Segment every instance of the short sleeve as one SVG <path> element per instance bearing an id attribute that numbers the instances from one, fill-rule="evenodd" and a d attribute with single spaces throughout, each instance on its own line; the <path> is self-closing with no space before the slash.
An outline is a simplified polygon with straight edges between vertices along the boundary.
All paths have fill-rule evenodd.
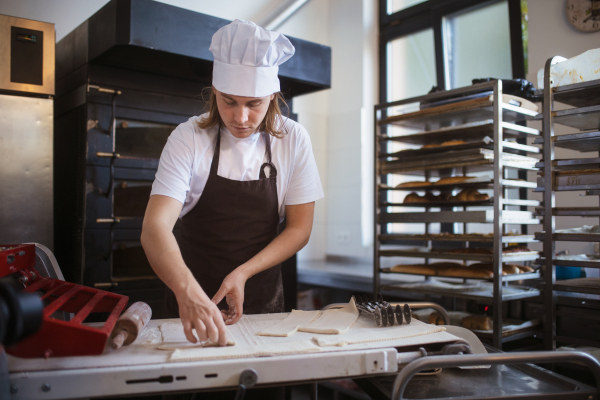
<path id="1" fill-rule="evenodd" d="M 190 187 L 194 157 L 193 136 L 193 132 L 186 132 L 190 129 L 183 123 L 173 131 L 168 140 L 162 152 L 160 159 L 158 168 L 152 188 L 151 195 L 164 195 L 175 199 L 184 204 Z"/>
<path id="2" fill-rule="evenodd" d="M 285 205 L 294 205 L 303 204 L 315 201 L 324 197 L 323 191 L 309 135 L 304 128 L 300 128 L 299 135 L 297 142 L 295 158 L 293 162 L 293 169 L 285 200 Z"/>

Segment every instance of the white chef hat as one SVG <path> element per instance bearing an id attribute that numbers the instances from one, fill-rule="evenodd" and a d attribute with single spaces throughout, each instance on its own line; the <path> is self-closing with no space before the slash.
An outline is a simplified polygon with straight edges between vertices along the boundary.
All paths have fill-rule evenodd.
<path id="1" fill-rule="evenodd" d="M 280 83 L 278 77 L 278 66 L 293 56 L 295 51 L 294 47 L 286 37 L 280 33 L 266 30 L 249 21 L 237 19 L 231 23 L 221 28 L 213 35 L 209 50 L 214 54 L 213 79 L 213 86 L 219 91 L 233 95 L 251 97 L 264 97 L 280 91 Z"/>

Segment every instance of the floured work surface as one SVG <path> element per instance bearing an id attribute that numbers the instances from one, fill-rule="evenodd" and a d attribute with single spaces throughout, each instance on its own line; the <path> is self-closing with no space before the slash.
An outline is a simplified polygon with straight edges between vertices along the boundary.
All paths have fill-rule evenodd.
<path id="1" fill-rule="evenodd" d="M 218 358 L 230 359 L 237 358 L 235 353 L 239 353 L 239 358 L 248 357 L 248 353 L 257 354 L 251 350 L 286 349 L 279 353 L 258 352 L 258 356 L 299 354 L 303 354 L 307 357 L 319 353 L 385 348 L 412 349 L 416 346 L 436 345 L 463 341 L 457 337 L 446 332 L 441 328 L 414 320 L 408 325 L 388 327 L 377 327 L 372 317 L 361 314 L 357 321 L 348 332 L 338 335 L 333 335 L 298 332 L 288 337 L 258 336 L 258 333 L 279 322 L 290 314 L 286 313 L 278 314 L 244 315 L 238 323 L 227 327 L 230 337 L 237 344 L 223 348 L 199 348 L 186 340 L 182 330 L 179 335 L 172 328 L 174 323 L 180 323 L 179 319 L 165 320 L 152 320 L 133 344 L 114 350 L 107 346 L 103 355 L 39 359 L 27 359 L 8 356 L 9 373 L 36 371 L 65 370 L 87 368 L 106 368 L 120 366 L 159 364 L 192 360 L 214 360 Z M 160 328 L 164 324 L 169 327 L 168 341 L 163 341 L 163 335 Z M 228 352 L 228 357 L 211 357 L 220 352 Z M 365 339 L 371 339 L 380 337 L 379 341 L 361 342 Z M 157 347 L 170 348 L 180 348 L 177 350 L 161 350 Z M 287 351 L 292 347 L 297 348 L 297 353 Z M 187 348 L 183 355 L 181 349 Z M 320 339 L 322 346 L 317 345 Z M 170 358 L 177 353 L 175 359 Z"/>

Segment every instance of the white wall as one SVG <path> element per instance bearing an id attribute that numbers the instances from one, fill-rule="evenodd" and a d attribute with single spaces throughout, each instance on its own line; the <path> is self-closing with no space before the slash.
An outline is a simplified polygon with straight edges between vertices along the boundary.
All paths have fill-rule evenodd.
<path id="1" fill-rule="evenodd" d="M 537 86 L 537 71 L 544 66 L 547 59 L 553 56 L 559 55 L 568 58 L 581 54 L 587 50 L 600 47 L 600 32 L 590 33 L 581 32 L 572 27 L 567 20 L 565 14 L 565 0 L 529 0 L 529 70 L 526 78 Z M 579 196 L 580 192 L 563 192 L 556 195 L 556 206 L 561 206 L 598 207 L 598 196 Z M 594 218 L 564 217 L 556 217 L 556 229 L 576 227 L 583 225 L 593 225 L 598 224 L 598 220 Z M 593 243 L 557 242 L 556 251 L 569 250 L 571 254 L 593 253 Z M 556 158 L 577 158 L 583 155 L 580 153 L 558 148 L 555 154 Z M 575 133 L 575 130 L 556 125 L 555 134 Z M 588 269 L 588 276 L 598 276 L 598 270 Z M 597 157 L 599 153 L 584 153 L 584 157 Z M 533 194 L 532 198 L 542 199 L 540 195 Z M 536 128 L 541 129 L 541 124 L 536 124 Z"/>

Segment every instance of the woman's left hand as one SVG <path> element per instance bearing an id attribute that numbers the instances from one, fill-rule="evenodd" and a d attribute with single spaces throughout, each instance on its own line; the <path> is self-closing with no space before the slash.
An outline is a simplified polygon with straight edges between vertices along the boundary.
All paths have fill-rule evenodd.
<path id="1" fill-rule="evenodd" d="M 244 290 L 247 278 L 237 269 L 236 269 L 227 276 L 223 281 L 220 288 L 214 296 L 212 300 L 217 305 L 225 298 L 229 308 L 227 311 L 221 309 L 221 313 L 226 324 L 229 325 L 236 323 L 243 315 Z"/>

